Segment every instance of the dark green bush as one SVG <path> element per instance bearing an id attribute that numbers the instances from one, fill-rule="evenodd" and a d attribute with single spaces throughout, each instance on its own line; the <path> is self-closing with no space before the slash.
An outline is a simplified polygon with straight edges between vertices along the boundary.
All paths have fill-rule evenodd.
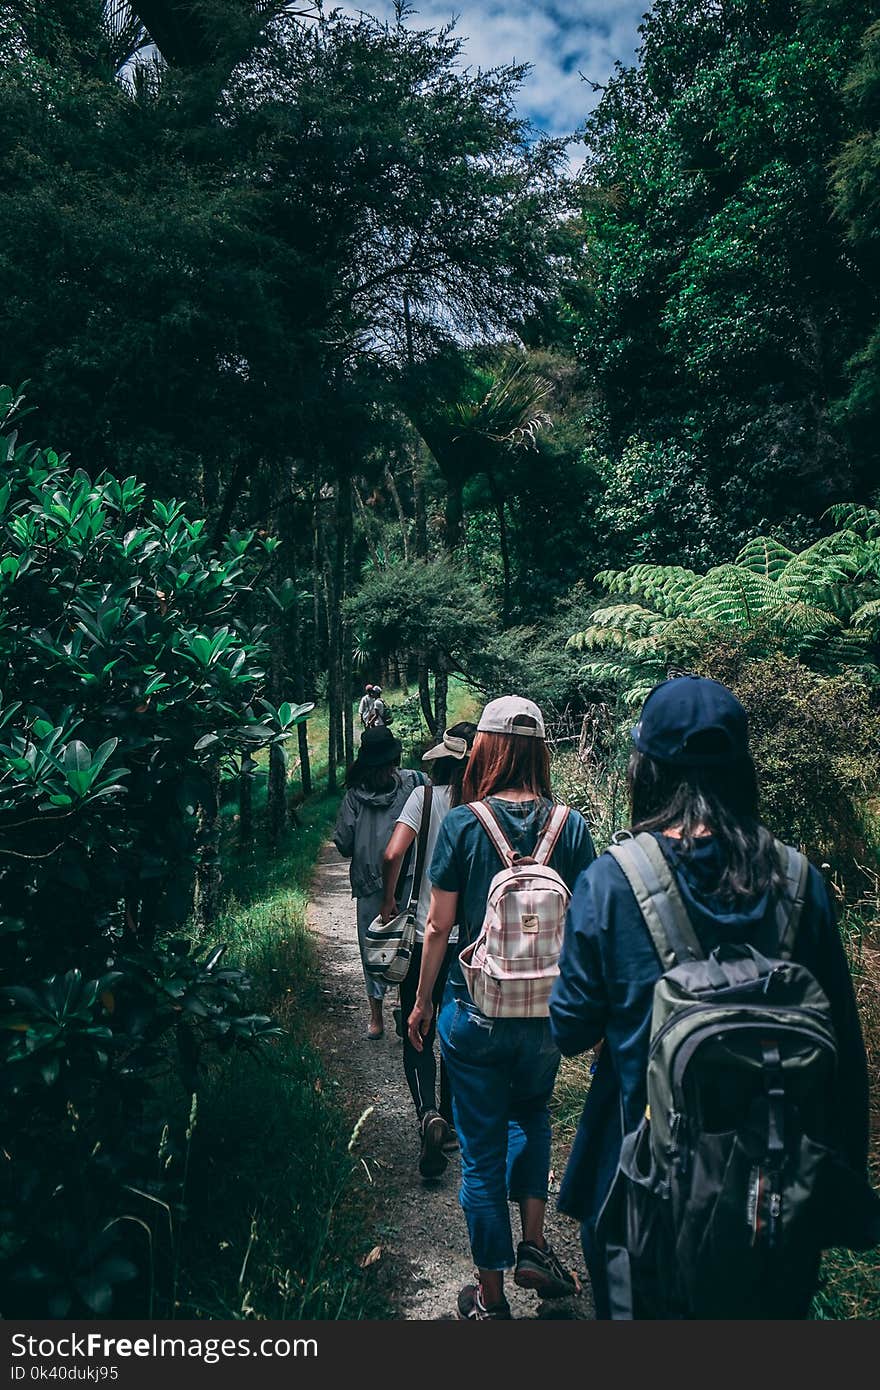
<path id="1" fill-rule="evenodd" d="M 0 1116 L 5 1148 L 0 1202 L 2 1306 L 7 1314 L 69 1316 L 107 1313 L 127 1287 L 130 1307 L 145 1312 L 146 1256 L 144 1221 L 169 1212 L 179 1197 L 186 1147 L 150 1106 L 159 1076 L 177 1071 L 184 1129 L 204 1047 L 250 1047 L 275 1030 L 267 1016 L 249 1010 L 245 974 L 223 962 L 224 949 L 183 939 L 197 880 L 203 909 L 216 881 L 216 792 L 222 759 L 284 739 L 303 711 L 261 703 L 263 675 L 260 633 L 242 621 L 243 602 L 273 543 L 233 534 L 217 552 L 180 502 L 149 502 L 136 478 L 90 477 L 50 450 L 19 442 L 9 420 L 17 402 L 6 387 L 0 390 L 0 604 L 0 1016 Z"/>
<path id="2" fill-rule="evenodd" d="M 870 688 L 855 675 L 826 677 L 813 672 L 792 657 L 778 655 L 758 660 L 745 659 L 737 647 L 719 647 L 707 654 L 699 669 L 732 687 L 748 711 L 752 748 L 760 778 L 762 816 L 779 837 L 802 846 L 816 862 L 826 862 L 848 879 L 853 879 L 857 864 L 865 864 L 877 850 L 867 807 L 878 792 L 880 760 L 880 719 L 872 705 Z"/>

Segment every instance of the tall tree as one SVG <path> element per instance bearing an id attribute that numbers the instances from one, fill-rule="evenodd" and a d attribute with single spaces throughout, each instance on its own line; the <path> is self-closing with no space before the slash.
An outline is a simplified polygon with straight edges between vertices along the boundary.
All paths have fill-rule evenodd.
<path id="1" fill-rule="evenodd" d="M 867 308 L 862 284 L 831 215 L 827 168 L 848 126 L 839 84 L 865 20 L 868 3 L 830 8 L 791 0 L 658 0 L 644 20 L 638 65 L 615 74 L 586 127 L 589 178 L 617 192 L 613 202 L 595 203 L 584 211 L 592 253 L 593 305 L 582 311 L 581 353 L 602 396 L 598 439 L 615 460 L 633 438 L 677 450 L 690 485 L 706 485 L 714 499 L 714 553 L 729 553 L 744 534 L 803 515 L 815 517 L 842 491 L 855 494 L 866 487 L 861 462 L 834 428 L 829 406 L 842 387 L 845 362 L 862 338 Z"/>
<path id="2" fill-rule="evenodd" d="M 876 480 L 880 468 L 880 20 L 875 19 L 864 33 L 857 56 L 844 81 L 844 98 L 854 129 L 836 159 L 833 172 L 834 206 L 842 223 L 860 275 L 863 294 L 871 313 L 864 339 L 848 365 L 848 387 L 840 408 L 840 416 L 852 439 L 855 451 L 864 459 L 866 474 Z"/>

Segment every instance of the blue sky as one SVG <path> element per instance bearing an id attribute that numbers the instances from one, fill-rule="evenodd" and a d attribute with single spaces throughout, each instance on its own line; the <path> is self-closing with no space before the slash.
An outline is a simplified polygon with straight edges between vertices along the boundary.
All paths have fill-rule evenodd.
<path id="1" fill-rule="evenodd" d="M 583 120 L 597 98 L 579 76 L 579 71 L 596 82 L 604 83 L 617 61 L 632 62 L 638 41 L 637 28 L 643 13 L 649 8 L 649 0 L 455 0 L 414 0 L 413 24 L 427 28 L 439 27 L 457 14 L 457 33 L 468 38 L 464 58 L 474 66 L 487 67 L 514 60 L 532 63 L 533 69 L 521 92 L 520 109 L 539 128 L 555 135 L 571 133 Z M 363 0 L 359 3 L 345 3 L 339 8 L 365 11 L 384 18 L 394 11 L 390 0 Z"/>

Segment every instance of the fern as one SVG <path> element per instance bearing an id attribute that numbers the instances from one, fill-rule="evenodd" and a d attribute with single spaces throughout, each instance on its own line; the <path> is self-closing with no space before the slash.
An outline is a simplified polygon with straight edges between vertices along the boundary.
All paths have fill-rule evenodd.
<path id="1" fill-rule="evenodd" d="M 778 580 L 780 575 L 794 555 L 789 549 L 771 538 L 757 537 L 746 544 L 737 556 L 735 564 L 752 572 L 773 580 Z"/>
<path id="2" fill-rule="evenodd" d="M 587 626 L 569 639 L 569 646 L 584 653 L 582 676 L 588 682 L 620 686 L 634 703 L 673 666 L 686 666 L 718 639 L 747 641 L 754 654 L 782 651 L 825 673 L 854 670 L 873 683 L 880 683 L 880 512 L 848 503 L 829 512 L 840 528 L 797 554 L 770 537 L 756 537 L 745 545 L 734 562 L 716 566 L 702 574 L 681 567 L 639 564 L 620 571 L 605 571 L 595 577 L 609 598 L 590 613 Z"/>

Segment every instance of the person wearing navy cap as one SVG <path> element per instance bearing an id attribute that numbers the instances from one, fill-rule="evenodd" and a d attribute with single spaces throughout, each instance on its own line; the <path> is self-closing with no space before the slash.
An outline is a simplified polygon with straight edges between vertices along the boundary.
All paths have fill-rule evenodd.
<path id="1" fill-rule="evenodd" d="M 748 943 L 759 949 L 773 931 L 780 887 L 775 841 L 759 818 L 757 776 L 749 750 L 747 713 L 732 692 L 714 680 L 682 675 L 658 685 L 649 695 L 633 730 L 628 779 L 633 832 L 649 832 L 671 869 L 701 949 L 706 955 L 722 943 Z M 598 1317 L 611 1317 L 606 1253 L 596 1223 L 618 1165 L 623 1137 L 636 1129 L 646 1111 L 648 1054 L 654 986 L 664 970 L 631 886 L 617 859 L 605 852 L 578 879 L 569 909 L 559 975 L 551 996 L 549 1025 L 563 1055 L 581 1054 L 603 1042 L 559 1196 L 560 1210 L 578 1219 Z M 828 997 L 837 1043 L 836 1128 L 847 1163 L 864 1175 L 867 1160 L 868 1110 L 867 1066 L 850 975 L 825 880 L 810 864 L 792 960 L 806 966 Z M 762 1317 L 804 1317 L 809 1309 L 818 1267 L 818 1251 L 782 1311 L 766 1308 Z"/>

